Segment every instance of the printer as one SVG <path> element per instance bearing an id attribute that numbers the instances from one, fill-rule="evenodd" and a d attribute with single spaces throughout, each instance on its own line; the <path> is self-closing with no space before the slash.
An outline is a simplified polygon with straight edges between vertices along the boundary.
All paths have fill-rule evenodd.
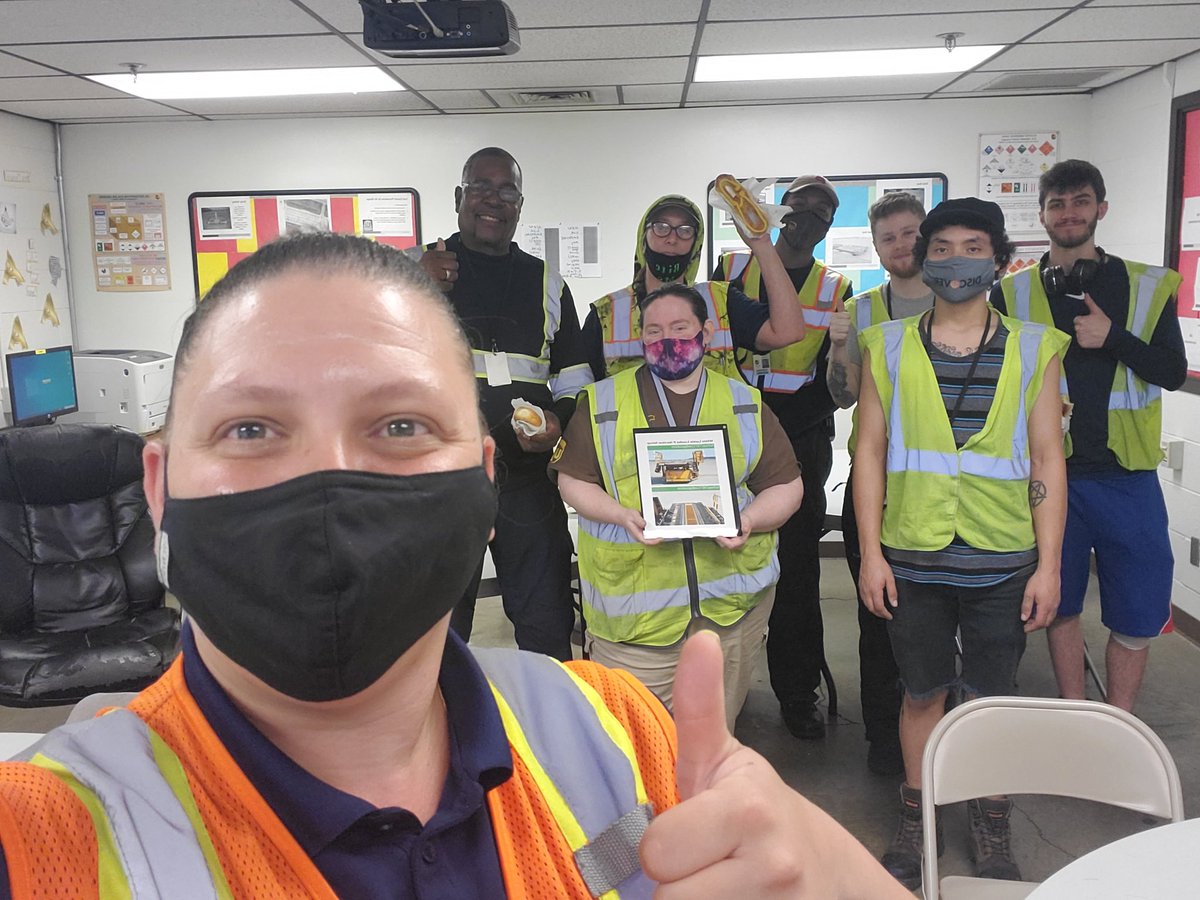
<path id="1" fill-rule="evenodd" d="M 144 435 L 160 430 L 165 423 L 173 372 L 174 358 L 171 354 L 150 350 L 101 349 L 78 351 L 73 354 L 78 401 L 78 412 L 59 419 L 66 422 L 115 424 Z"/>

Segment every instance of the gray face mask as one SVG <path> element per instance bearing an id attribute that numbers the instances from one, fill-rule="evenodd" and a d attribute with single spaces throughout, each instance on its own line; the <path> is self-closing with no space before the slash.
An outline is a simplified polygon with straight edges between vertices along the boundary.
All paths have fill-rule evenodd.
<path id="1" fill-rule="evenodd" d="M 951 303 L 961 303 L 972 299 L 989 290 L 995 279 L 996 264 L 992 257 L 978 258 L 955 257 L 936 261 L 926 259 L 922 267 L 922 280 L 939 297 Z"/>

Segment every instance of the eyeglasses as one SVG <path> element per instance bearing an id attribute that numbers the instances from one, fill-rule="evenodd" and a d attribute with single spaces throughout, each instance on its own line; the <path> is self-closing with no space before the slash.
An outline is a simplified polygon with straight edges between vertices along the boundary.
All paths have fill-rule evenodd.
<path id="1" fill-rule="evenodd" d="M 696 236 L 697 230 L 696 226 L 689 224 L 671 225 L 670 223 L 662 221 L 656 221 L 649 224 L 649 228 L 658 238 L 665 238 L 673 232 L 682 240 L 691 240 Z"/>
<path id="2" fill-rule="evenodd" d="M 461 185 L 467 195 L 478 200 L 495 193 L 502 202 L 509 204 L 515 204 L 522 199 L 522 192 L 513 185 L 506 185 L 497 187 L 488 182 L 478 181 L 469 183 L 465 183 Z"/>

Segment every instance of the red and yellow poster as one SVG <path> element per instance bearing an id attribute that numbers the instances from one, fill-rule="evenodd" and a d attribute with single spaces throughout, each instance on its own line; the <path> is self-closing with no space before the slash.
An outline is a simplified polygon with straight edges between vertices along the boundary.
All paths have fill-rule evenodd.
<path id="1" fill-rule="evenodd" d="M 362 235 L 400 249 L 412 247 L 420 242 L 419 203 L 417 192 L 409 187 L 373 190 L 297 191 L 269 193 L 194 193 L 188 198 L 197 295 L 200 299 L 231 267 L 263 245 L 283 235 L 306 232 L 330 232 Z"/>

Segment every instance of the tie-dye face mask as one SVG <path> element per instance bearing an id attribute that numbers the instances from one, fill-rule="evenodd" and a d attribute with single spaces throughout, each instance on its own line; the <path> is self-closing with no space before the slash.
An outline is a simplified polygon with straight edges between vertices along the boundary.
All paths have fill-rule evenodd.
<path id="1" fill-rule="evenodd" d="M 676 381 L 687 377 L 701 364 L 704 354 L 704 332 L 701 328 L 695 336 L 686 339 L 674 338 L 665 338 L 644 344 L 644 357 L 650 370 L 661 379 L 668 381 Z"/>

